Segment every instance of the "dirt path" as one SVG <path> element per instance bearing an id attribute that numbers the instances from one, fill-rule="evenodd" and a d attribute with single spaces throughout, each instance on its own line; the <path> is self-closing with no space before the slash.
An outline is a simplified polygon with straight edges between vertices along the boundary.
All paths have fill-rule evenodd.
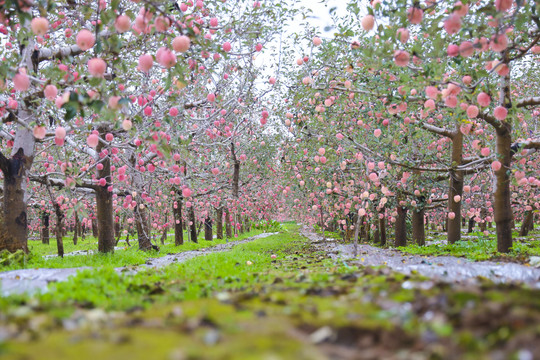
<path id="1" fill-rule="evenodd" d="M 379 248 L 363 244 L 358 244 L 358 256 L 354 257 L 354 244 L 339 244 L 329 239 L 323 240 L 322 236 L 315 233 L 307 227 L 302 227 L 301 234 L 306 237 L 319 249 L 328 253 L 330 257 L 346 260 L 348 265 L 377 266 L 384 265 L 396 271 L 407 274 L 415 272 L 433 279 L 449 282 L 477 282 L 481 278 L 486 278 L 495 282 L 506 283 L 519 283 L 526 284 L 534 288 L 540 288 L 540 269 L 513 263 L 499 263 L 491 261 L 474 262 L 466 259 L 449 256 L 430 257 L 406 254 L 396 250 Z"/>
<path id="2" fill-rule="evenodd" d="M 11 294 L 32 293 L 38 290 L 46 290 L 49 283 L 54 282 L 64 281 L 81 270 L 89 269 L 91 267 L 80 267 L 78 268 L 46 269 L 26 269 L 9 271 L 0 273 L 0 296 L 6 296 Z M 119 267 L 114 270 L 124 274 L 132 274 L 144 269 L 151 268 L 159 268 L 174 263 L 178 263 L 200 256 L 204 256 L 211 253 L 228 251 L 233 247 L 237 245 L 278 234 L 279 233 L 264 233 L 242 240 L 217 245 L 213 247 L 194 251 L 189 251 L 167 255 L 163 257 L 147 259 L 146 264 L 133 267 Z"/>

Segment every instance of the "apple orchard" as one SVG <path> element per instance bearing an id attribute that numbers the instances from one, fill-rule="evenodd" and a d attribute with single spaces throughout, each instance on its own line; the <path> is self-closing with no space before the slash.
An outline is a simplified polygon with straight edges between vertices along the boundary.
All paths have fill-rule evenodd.
<path id="1" fill-rule="evenodd" d="M 499 253 L 511 251 L 515 227 L 525 237 L 537 221 L 540 207 L 540 148 L 539 107 L 540 16 L 535 1 L 397 1 L 348 2 L 346 15 L 330 14 L 335 25 L 330 33 L 308 26 L 295 33 L 283 24 L 303 16 L 304 10 L 289 0 L 242 1 L 208 0 L 169 2 L 106 0 L 87 2 L 33 0 L 5 0 L 0 6 L 1 53 L 0 86 L 2 205 L 2 249 L 28 251 L 29 240 L 49 241 L 49 227 L 56 236 L 59 255 L 63 255 L 62 237 L 71 232 L 75 243 L 90 229 L 98 240 L 99 252 L 112 252 L 120 235 L 136 234 L 140 250 L 150 250 L 172 230 L 176 246 L 196 238 L 202 228 L 206 239 L 232 237 L 271 220 L 293 219 L 354 238 L 402 247 L 409 239 L 423 246 L 427 229 L 446 231 L 449 244 L 460 240 L 464 231 L 477 226 L 488 235 L 494 225 Z"/>

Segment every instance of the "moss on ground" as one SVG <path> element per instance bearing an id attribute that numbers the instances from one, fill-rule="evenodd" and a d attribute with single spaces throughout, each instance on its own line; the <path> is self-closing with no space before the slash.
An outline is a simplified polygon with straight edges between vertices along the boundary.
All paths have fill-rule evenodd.
<path id="1" fill-rule="evenodd" d="M 5 298 L 0 301 L 0 333 L 5 334 L 0 346 L 2 357 L 7 359 L 72 358 L 98 357 L 104 359 L 151 357 L 157 359 L 371 359 L 389 358 L 448 359 L 487 359 L 496 356 L 511 359 L 540 353 L 540 290 L 510 285 L 499 285 L 486 281 L 479 285 L 439 283 L 417 275 L 408 276 L 390 271 L 386 268 L 352 267 L 341 261 L 334 261 L 311 247 L 297 232 L 298 226 L 288 225 L 289 232 L 235 246 L 231 251 L 211 254 L 157 270 L 150 270 L 128 276 L 122 276 L 108 268 L 83 272 L 70 280 L 51 287 L 50 292 L 32 297 L 22 296 Z"/>

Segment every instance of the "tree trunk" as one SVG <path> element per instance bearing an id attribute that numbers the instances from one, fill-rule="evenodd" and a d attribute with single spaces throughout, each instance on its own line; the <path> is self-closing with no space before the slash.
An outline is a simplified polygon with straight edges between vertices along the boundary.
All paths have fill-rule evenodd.
<path id="1" fill-rule="evenodd" d="M 84 240 L 83 234 L 83 230 L 81 222 L 79 221 L 77 226 L 76 229 L 77 233 L 78 231 L 78 236 L 83 238 L 81 239 Z"/>
<path id="2" fill-rule="evenodd" d="M 450 180 L 448 198 L 448 212 L 453 212 L 455 215 L 454 219 L 447 218 L 447 235 L 448 243 L 453 244 L 461 239 L 461 228 L 462 224 L 461 205 L 461 200 L 456 202 L 454 198 L 457 196 L 462 197 L 463 193 L 463 180 L 464 176 L 463 171 L 457 171 L 451 170 L 449 174 L 450 176 Z M 452 155 L 451 160 L 452 166 L 457 166 L 462 164 L 463 146 L 463 135 L 458 128 L 452 139 Z"/>
<path id="3" fill-rule="evenodd" d="M 43 211 L 42 218 L 42 227 L 41 231 L 42 237 L 42 243 L 45 244 L 49 245 L 50 233 L 50 228 L 49 230 L 50 224 L 50 218 L 48 213 L 44 212 Z"/>
<path id="4" fill-rule="evenodd" d="M 417 245 L 421 246 L 425 246 L 425 236 L 424 217 L 425 210 L 422 206 L 421 208 L 412 210 L 412 226 L 413 240 Z"/>
<path id="5" fill-rule="evenodd" d="M 223 239 L 223 207 L 220 206 L 216 211 L 216 231 L 217 239 Z"/>
<path id="6" fill-rule="evenodd" d="M 231 216 L 228 208 L 226 208 L 225 211 L 225 218 L 226 232 L 226 236 L 228 239 L 232 238 L 232 232 L 231 221 L 230 216 Z"/>
<path id="7" fill-rule="evenodd" d="M 164 227 L 160 241 L 162 245 L 165 245 L 165 242 L 167 238 L 168 230 L 168 212 L 165 211 L 163 225 Z"/>
<path id="8" fill-rule="evenodd" d="M 484 232 L 486 230 L 487 226 L 487 222 L 485 220 L 481 220 L 480 224 L 479 222 L 479 227 L 480 231 Z M 482 212 L 484 212 L 483 209 Z"/>
<path id="9" fill-rule="evenodd" d="M 240 166 L 240 162 L 237 158 L 235 150 L 234 142 L 231 142 L 231 155 L 233 162 L 233 173 L 231 187 L 232 196 L 236 204 L 237 211 L 239 211 L 240 207 L 238 203 L 239 199 L 239 182 Z M 240 215 L 236 214 L 234 217 L 234 230 L 235 234 L 242 231 L 241 226 L 239 229 L 238 225 L 241 221 Z"/>
<path id="10" fill-rule="evenodd" d="M 18 128 L 15 137 L 10 159 L 6 158 L 0 151 L 0 169 L 3 173 L 3 181 L 4 185 L 3 194 L 3 213 L 4 229 L 9 238 L 4 245 L 5 249 L 12 252 L 19 250 L 28 251 L 27 243 L 28 239 L 27 204 L 28 199 L 27 192 L 27 183 L 28 174 L 33 163 L 35 139 L 32 131 L 21 125 Z M 18 112 L 17 116 L 19 120 L 27 124 L 32 123 L 35 119 L 33 112 L 22 107 Z M 30 52 L 25 52 L 25 60 L 27 65 L 31 65 Z M 34 44 L 33 40 L 29 40 L 27 47 L 33 48 Z"/>
<path id="11" fill-rule="evenodd" d="M 116 221 L 115 222 L 114 231 L 115 233 L 116 243 L 120 237 L 121 233 L 121 227 L 120 220 Z"/>
<path id="12" fill-rule="evenodd" d="M 183 231 L 182 208 L 182 198 L 178 197 L 176 201 L 176 206 L 174 203 L 173 206 L 174 225 L 175 235 L 175 246 L 179 246 L 183 244 L 184 240 L 183 235 Z"/>
<path id="13" fill-rule="evenodd" d="M 232 195 L 235 200 L 238 200 L 239 196 L 239 180 L 240 166 L 240 162 L 237 160 L 236 155 L 234 149 L 234 144 L 231 143 L 231 147 L 234 164 L 233 170 L 232 187 Z"/>
<path id="14" fill-rule="evenodd" d="M 111 180 L 111 164 L 110 157 L 106 156 L 100 161 L 103 166 L 102 170 L 97 170 L 97 179 L 105 179 L 107 183 L 103 186 L 96 185 L 95 190 L 96 194 L 98 245 L 98 251 L 102 253 L 114 252 L 114 247 L 115 243 L 114 234 L 113 201 L 112 191 L 109 191 L 108 187 L 112 185 Z M 103 126 L 98 128 L 99 133 L 101 137 L 105 137 L 105 135 L 108 131 L 108 127 Z M 103 150 L 104 144 L 99 142 L 96 150 L 98 154 Z"/>
<path id="15" fill-rule="evenodd" d="M 368 243 L 371 241 L 371 228 L 369 223 L 366 223 L 365 228 L 365 238 Z"/>
<path id="16" fill-rule="evenodd" d="M 77 245 L 78 239 L 78 232 L 79 220 L 77 214 L 75 214 L 74 219 L 75 217 L 75 222 L 73 234 L 73 244 L 76 245 Z"/>
<path id="17" fill-rule="evenodd" d="M 63 258 L 64 254 L 63 240 L 62 235 L 62 227 L 63 223 L 64 215 L 58 203 L 54 203 L 54 207 L 56 216 L 56 226 L 55 230 L 57 243 L 57 248 L 58 256 Z"/>
<path id="18" fill-rule="evenodd" d="M 164 227 L 161 238 L 160 239 L 161 244 L 164 245 L 165 245 L 165 240 L 167 239 L 167 235 L 168 229 L 167 227 Z"/>
<path id="19" fill-rule="evenodd" d="M 17 138 L 22 137 L 25 139 L 19 140 L 19 147 L 15 153 L 17 146 L 14 146 L 11 159 L 7 159 L 3 154 L 0 154 L 0 164 L 4 177 L 4 187 L 3 192 L 4 198 L 3 211 L 4 225 L 5 231 L 9 238 L 4 245 L 7 250 L 13 252 L 18 250 L 22 250 L 28 252 L 27 242 L 28 238 L 27 205 L 26 193 L 28 172 L 33 161 L 34 144 L 32 135 L 31 145 L 23 143 L 25 140 L 30 141 L 27 136 L 19 136 L 19 132 L 26 132 L 29 130 L 18 130 L 15 144 L 17 145 Z M 25 156 L 25 151 L 31 155 Z"/>
<path id="20" fill-rule="evenodd" d="M 474 218 L 471 217 L 468 222 L 468 233 L 472 233 L 474 230 L 475 223 Z"/>
<path id="21" fill-rule="evenodd" d="M 533 226 L 534 221 L 534 215 L 533 211 L 529 211 L 525 212 L 524 217 L 520 231 L 519 236 L 527 236 L 529 232 Z"/>
<path id="22" fill-rule="evenodd" d="M 406 246 L 406 240 L 407 242 L 406 233 L 406 217 L 408 209 L 399 205 L 397 207 L 397 217 L 395 227 L 395 246 L 397 247 L 402 246 Z"/>
<path id="23" fill-rule="evenodd" d="M 379 218 L 379 223 L 380 241 L 380 245 L 382 246 L 386 246 L 387 239 L 386 238 L 386 229 L 385 218 L 384 216 L 381 218 Z M 384 214 L 384 209 L 382 212 L 383 216 Z"/>
<path id="24" fill-rule="evenodd" d="M 190 226 L 191 240 L 193 242 L 197 243 L 198 241 L 197 236 L 197 232 L 196 223 L 195 214 L 193 206 L 192 205 L 189 209 L 189 216 L 191 224 Z"/>
<path id="25" fill-rule="evenodd" d="M 211 241 L 213 240 L 212 225 L 212 219 L 209 217 L 208 217 L 204 220 L 205 236 L 205 240 L 207 241 Z"/>
<path id="26" fill-rule="evenodd" d="M 137 231 L 139 245 L 139 249 L 143 251 L 147 251 L 152 249 L 152 243 L 150 239 L 150 229 L 148 225 L 148 221 L 146 212 L 146 208 L 140 208 L 139 203 L 134 210 L 136 227 Z"/>
<path id="27" fill-rule="evenodd" d="M 92 222 L 91 220 L 92 226 L 92 236 L 97 239 L 99 235 L 98 234 L 98 227 L 97 220 L 96 218 L 92 218 Z"/>
<path id="28" fill-rule="evenodd" d="M 323 241 L 326 240 L 325 237 L 325 231 L 324 216 L 323 209 L 322 205 L 319 205 L 320 219 L 320 224 L 322 235 L 322 239 Z"/>
<path id="29" fill-rule="evenodd" d="M 356 257 L 358 254 L 358 242 L 360 230 L 362 219 L 363 218 L 358 215 L 356 215 L 355 229 L 354 236 L 354 256 Z"/>
<path id="30" fill-rule="evenodd" d="M 504 253 L 509 252 L 512 246 L 512 227 L 511 225 L 513 217 L 511 205 L 511 199 L 509 171 L 511 167 L 511 128 L 510 124 L 504 122 L 501 128 L 496 131 L 496 150 L 497 156 L 502 165 L 501 169 L 495 171 L 496 181 L 494 195 L 494 219 L 496 224 L 497 242 L 497 251 Z"/>

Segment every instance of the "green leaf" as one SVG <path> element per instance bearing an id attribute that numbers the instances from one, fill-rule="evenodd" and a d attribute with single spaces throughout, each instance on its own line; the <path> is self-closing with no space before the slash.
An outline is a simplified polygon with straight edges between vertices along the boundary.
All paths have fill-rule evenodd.
<path id="1" fill-rule="evenodd" d="M 105 105 L 105 103 L 103 101 L 99 100 L 93 100 L 88 103 L 88 106 L 94 110 L 96 112 L 100 112 L 103 108 Z M 122 100 L 119 101 L 119 102 L 120 103 Z"/>
<path id="2" fill-rule="evenodd" d="M 72 102 L 68 102 L 61 107 L 66 110 L 66 113 L 64 117 L 65 120 L 68 121 L 75 117 L 77 114 L 77 107 L 73 105 L 73 103 Z"/>

